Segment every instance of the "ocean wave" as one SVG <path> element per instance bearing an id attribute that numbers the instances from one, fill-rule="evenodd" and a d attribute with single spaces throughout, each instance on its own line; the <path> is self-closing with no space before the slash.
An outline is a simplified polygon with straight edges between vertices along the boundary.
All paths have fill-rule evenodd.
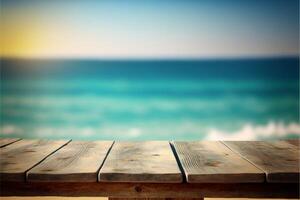
<path id="1" fill-rule="evenodd" d="M 290 135 L 294 135 L 295 136 L 300 137 L 300 124 L 295 123 L 291 123 L 287 124 L 281 123 L 269 122 L 268 124 L 264 125 L 260 125 L 246 124 L 239 130 L 231 133 L 231 132 L 224 131 L 217 129 L 214 128 L 209 130 L 205 139 L 208 140 L 259 140 L 276 139 L 280 139 L 285 138 Z"/>
<path id="2" fill-rule="evenodd" d="M 15 135 L 22 133 L 22 129 L 17 126 L 9 124 L 10 125 L 5 125 L 0 128 L 0 133 L 1 133 L 0 135 L 6 136 Z"/>
<path id="3" fill-rule="evenodd" d="M 288 80 L 274 80 L 270 81 L 253 79 L 251 80 L 197 80 L 180 79 L 152 80 L 146 80 L 142 81 L 138 80 L 92 80 L 88 79 L 78 80 L 64 80 L 47 79 L 43 80 L 28 80 L 24 81 L 14 80 L 4 80 L 1 87 L 1 93 L 7 95 L 11 94 L 41 96 L 47 95 L 58 96 L 71 95 L 69 96 L 87 95 L 110 96 L 108 95 L 119 96 L 128 96 L 137 97 L 166 96 L 182 98 L 184 97 L 203 96 L 217 97 L 229 95 L 237 95 L 276 96 L 284 94 L 286 95 L 297 96 L 298 94 L 299 87 L 296 80 L 286 81 Z"/>
<path id="4" fill-rule="evenodd" d="M 245 124 L 239 129 L 235 131 L 226 131 L 219 128 L 212 128 L 199 123 L 193 123 L 188 121 L 184 121 L 176 124 L 168 123 L 156 123 L 140 125 L 142 124 L 109 124 L 97 127 L 87 126 L 78 127 L 72 126 L 65 126 L 61 127 L 49 126 L 26 127 L 10 124 L 3 125 L 0 129 L 0 136 L 4 137 L 47 138 L 63 138 L 84 139 L 93 140 L 97 139 L 124 140 L 130 139 L 145 140 L 195 140 L 258 140 L 281 139 L 285 139 L 291 137 L 295 138 L 300 138 L 300 124 L 295 122 L 287 123 L 287 124 L 280 122 L 270 122 L 263 125 Z"/>
<path id="5" fill-rule="evenodd" d="M 200 111 L 202 112 L 206 110 L 211 112 L 215 110 L 222 111 L 232 108 L 238 109 L 263 111 L 274 108 L 280 108 L 293 110 L 297 110 L 298 103 L 297 98 L 286 96 L 281 96 L 277 98 L 272 98 L 272 102 L 269 98 L 245 97 L 238 97 L 230 96 L 219 98 L 207 98 L 203 97 L 199 98 L 190 98 L 186 99 L 174 98 L 163 98 L 155 97 L 143 99 L 131 98 L 121 97 L 123 98 L 92 96 L 82 96 L 74 97 L 66 95 L 62 97 L 47 96 L 37 97 L 29 97 L 6 96 L 2 97 L 0 104 L 4 111 L 25 112 L 29 110 L 42 111 L 46 111 L 50 113 L 54 111 L 61 112 L 72 112 L 75 110 L 90 113 L 94 111 L 101 111 L 118 113 L 126 111 L 139 113 L 155 111 L 177 111 L 181 110 L 187 112 L 191 110 L 194 111 Z"/>

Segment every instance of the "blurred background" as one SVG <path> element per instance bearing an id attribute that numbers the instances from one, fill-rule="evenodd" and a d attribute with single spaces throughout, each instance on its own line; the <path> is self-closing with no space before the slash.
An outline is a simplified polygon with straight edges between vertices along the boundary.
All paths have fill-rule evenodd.
<path id="1" fill-rule="evenodd" d="M 116 140 L 261 140 L 300 138 L 299 104 L 299 0 L 245 1 L 241 0 L 165 1 L 100 1 L 86 0 L 36 1 L 1 0 L 1 36 L 1 120 L 0 137 L 45 138 L 55 139 L 66 138 L 85 140 L 105 139 Z"/>

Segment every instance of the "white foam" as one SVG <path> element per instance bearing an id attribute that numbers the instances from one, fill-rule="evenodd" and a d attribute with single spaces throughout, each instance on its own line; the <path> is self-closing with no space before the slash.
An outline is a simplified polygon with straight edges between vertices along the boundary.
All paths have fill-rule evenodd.
<path id="1" fill-rule="evenodd" d="M 233 132 L 221 130 L 216 128 L 204 128 L 202 124 L 188 121 L 186 122 L 178 123 L 175 127 L 173 123 L 170 124 L 162 122 L 161 124 L 154 124 L 147 126 L 137 126 L 118 125 L 108 124 L 96 127 L 88 126 L 81 127 L 69 126 L 64 127 L 44 126 L 27 128 L 10 124 L 3 125 L 0 129 L 0 134 L 7 136 L 16 136 L 20 137 L 25 136 L 30 132 L 32 137 L 47 138 L 90 138 L 100 139 L 103 138 L 110 138 L 135 139 L 150 138 L 157 139 L 161 138 L 166 139 L 182 139 L 187 138 L 192 139 L 215 140 L 253 140 L 276 139 L 282 139 L 286 138 L 290 135 L 292 135 L 300 137 L 300 123 L 292 123 L 286 124 L 278 122 L 270 122 L 264 125 L 245 124 L 241 129 Z"/>
<path id="2" fill-rule="evenodd" d="M 141 135 L 141 129 L 137 128 L 132 128 L 128 130 L 128 136 L 133 137 L 131 138 L 135 138 Z"/>
<path id="3" fill-rule="evenodd" d="M 239 130 L 232 133 L 216 129 L 210 129 L 207 134 L 206 140 L 249 140 L 270 139 L 284 138 L 291 134 L 296 135 L 300 137 L 300 124 L 294 123 L 287 124 L 281 123 L 269 122 L 268 124 L 264 125 L 256 126 L 251 124 L 247 124 L 245 125 Z"/>
<path id="4" fill-rule="evenodd" d="M 21 129 L 13 125 L 6 125 L 2 127 L 0 131 L 1 131 L 1 134 L 6 135 L 10 135 L 19 133 L 21 130 Z"/>

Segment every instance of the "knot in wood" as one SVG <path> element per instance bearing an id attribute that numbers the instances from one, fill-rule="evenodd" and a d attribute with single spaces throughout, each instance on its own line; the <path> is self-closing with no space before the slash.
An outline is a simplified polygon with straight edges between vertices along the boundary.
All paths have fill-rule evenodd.
<path id="1" fill-rule="evenodd" d="M 142 190 L 143 189 L 139 186 L 135 186 L 135 191 L 137 192 L 141 192 Z"/>

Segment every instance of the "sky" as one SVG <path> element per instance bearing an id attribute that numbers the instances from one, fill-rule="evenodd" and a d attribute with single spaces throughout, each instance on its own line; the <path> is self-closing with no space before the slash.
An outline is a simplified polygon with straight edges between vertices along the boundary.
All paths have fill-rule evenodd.
<path id="1" fill-rule="evenodd" d="M 1 57 L 74 58 L 179 58 L 224 57 L 246 57 L 293 56 L 298 55 L 299 49 L 298 37 L 299 33 L 299 0 L 265 0 L 261 1 L 249 0 L 208 0 L 194 1 L 184 0 L 180 1 L 172 0 L 148 1 L 105 0 L 101 1 L 91 0 L 54 0 L 50 1 L 38 0 L 1 0 L 1 23 L 0 27 Z"/>

